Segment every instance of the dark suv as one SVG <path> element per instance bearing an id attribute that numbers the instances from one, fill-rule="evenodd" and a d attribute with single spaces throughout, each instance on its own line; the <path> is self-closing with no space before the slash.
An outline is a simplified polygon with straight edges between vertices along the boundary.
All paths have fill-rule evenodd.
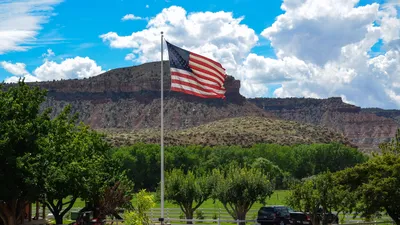
<path id="1" fill-rule="evenodd" d="M 294 212 L 292 209 L 285 206 L 263 206 L 265 207 L 261 207 L 259 211 L 258 210 L 257 222 L 261 224 L 262 225 L 312 225 L 311 221 L 307 215 L 301 212 Z"/>
<path id="2" fill-rule="evenodd" d="M 288 208 L 283 206 L 264 206 L 259 209 L 257 218 L 257 222 L 261 224 L 262 225 L 282 225 L 293 224 L 290 220 L 290 213 Z"/>

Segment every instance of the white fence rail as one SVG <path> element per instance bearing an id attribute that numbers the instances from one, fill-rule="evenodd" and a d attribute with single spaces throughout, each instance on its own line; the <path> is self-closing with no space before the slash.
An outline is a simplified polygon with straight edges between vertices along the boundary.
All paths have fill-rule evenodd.
<path id="1" fill-rule="evenodd" d="M 164 223 L 164 224 L 169 225 L 183 225 L 187 224 L 190 225 L 194 224 L 209 225 L 221 225 L 221 223 L 229 223 L 233 225 L 238 225 L 242 223 L 246 223 L 246 225 L 255 225 L 258 223 L 254 220 L 234 220 L 210 219 L 195 219 L 187 220 L 189 219 L 169 218 L 165 218 Z M 125 221 L 121 220 L 106 220 L 105 222 L 108 224 L 119 225 L 123 225 Z M 159 224 L 161 223 L 156 218 L 152 218 L 154 219 L 151 219 L 154 225 Z"/>
<path id="2" fill-rule="evenodd" d="M 221 223 L 236 223 L 229 214 L 224 208 L 200 208 L 196 211 L 202 212 L 200 215 L 195 212 L 193 216 L 195 221 L 204 225 L 212 224 L 215 225 Z M 348 214 L 345 218 L 345 225 L 355 225 L 353 224 L 362 225 L 394 225 L 390 217 L 384 216 L 376 221 L 374 222 L 366 222 L 362 220 L 364 219 L 357 217 L 353 219 L 354 215 Z M 177 208 L 164 208 L 164 217 L 166 221 L 170 221 L 172 224 L 177 223 L 181 224 L 185 221 L 185 217 L 181 209 Z M 146 213 L 154 222 L 158 222 L 158 218 L 160 217 L 161 213 L 161 208 L 153 208 Z M 257 216 L 258 209 L 251 209 L 247 214 L 246 219 L 248 219 L 247 225 L 251 225 L 256 223 L 255 220 Z M 71 216 L 70 212 L 77 212 L 82 208 L 72 208 L 65 218 L 70 220 Z M 117 221 L 120 225 L 121 221 L 113 220 L 114 221 L 113 225 L 117 223 Z M 254 223 L 250 223 L 251 220 Z"/>
<path id="3" fill-rule="evenodd" d="M 221 208 L 198 208 L 196 211 L 201 212 L 201 216 L 203 216 L 205 220 L 206 219 L 211 219 L 218 220 L 216 219 L 228 220 L 232 220 L 231 216 L 225 209 Z M 164 211 L 164 217 L 167 218 L 179 218 L 183 219 L 184 215 L 180 208 L 165 208 Z M 159 218 L 161 213 L 161 209 L 159 208 L 153 208 L 147 212 L 150 218 Z M 257 214 L 258 210 L 254 209 L 252 209 L 247 213 L 247 217 L 251 219 L 256 219 Z M 198 216 L 195 211 L 193 217 L 197 219 Z"/>
<path id="4" fill-rule="evenodd" d="M 194 224 L 209 225 L 216 225 L 227 224 L 238 225 L 242 223 L 246 223 L 246 225 L 260 225 L 255 221 L 257 220 L 228 220 L 216 219 L 218 220 L 210 219 L 192 219 L 192 220 L 173 218 L 166 218 L 164 222 L 165 225 L 190 225 Z M 339 224 L 342 225 L 394 225 L 396 224 L 392 221 L 385 221 L 379 222 L 376 221 L 372 222 L 365 222 L 351 223 Z M 119 225 L 124 225 L 124 220 L 105 220 L 106 224 Z M 152 219 L 153 225 L 160 225 L 160 222 L 156 218 Z M 337 225 L 335 224 L 330 224 L 333 225 Z"/>

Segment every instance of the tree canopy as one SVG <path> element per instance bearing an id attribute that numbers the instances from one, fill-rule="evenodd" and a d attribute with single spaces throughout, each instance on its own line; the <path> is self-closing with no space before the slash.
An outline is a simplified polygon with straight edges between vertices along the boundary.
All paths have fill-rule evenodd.
<path id="1" fill-rule="evenodd" d="M 179 206 L 185 215 L 187 220 L 193 219 L 193 215 L 196 209 L 200 207 L 211 195 L 213 186 L 212 180 L 210 176 L 200 174 L 196 176 L 192 171 L 188 171 L 185 175 L 185 172 L 179 169 L 175 169 L 170 172 L 166 174 L 165 198 L 175 204 L 179 205 Z"/>
<path id="2" fill-rule="evenodd" d="M 37 142 L 38 139 L 46 135 L 48 123 L 50 119 L 47 111 L 40 113 L 40 105 L 43 100 L 47 92 L 36 88 L 32 88 L 21 81 L 15 85 L 6 88 L 0 85 L 0 217 L 6 225 L 16 225 L 18 220 L 22 219 L 23 213 L 23 209 L 27 200 L 32 200 L 38 195 L 40 188 L 36 179 L 31 179 L 36 177 L 34 168 L 41 162 L 35 160 L 35 156 L 39 153 L 41 149 Z"/>
<path id="3" fill-rule="evenodd" d="M 213 198 L 219 200 L 230 215 L 236 220 L 245 220 L 247 212 L 250 210 L 254 203 L 259 202 L 264 203 L 266 198 L 271 196 L 273 192 L 273 186 L 266 176 L 259 169 L 251 168 L 239 168 L 232 166 L 226 171 L 216 170 L 213 171 L 214 188 L 213 193 Z M 245 224 L 243 221 L 241 224 Z"/>
<path id="4" fill-rule="evenodd" d="M 377 155 L 364 164 L 361 164 L 338 173 L 339 178 L 341 183 L 348 186 L 356 195 L 359 202 L 357 205 L 356 211 L 360 212 L 365 217 L 370 217 L 380 212 L 385 212 L 398 224 L 400 224 L 400 207 L 398 203 L 400 200 L 400 158 L 398 154 L 393 152 L 386 152 L 381 155 Z"/>
<path id="5" fill-rule="evenodd" d="M 72 206 L 78 197 L 96 204 L 101 200 L 102 193 L 117 182 L 125 177 L 123 170 L 120 162 L 113 159 L 110 145 L 106 142 L 100 134 L 92 130 L 86 125 L 77 123 L 76 117 L 70 115 L 70 109 L 68 105 L 55 119 L 50 119 L 48 110 L 41 111 L 41 103 L 45 100 L 46 92 L 37 88 L 31 87 L 22 81 L 14 85 L 10 85 L 5 88 L 0 86 L 0 218 L 5 225 L 17 225 L 23 218 L 24 207 L 27 203 L 37 200 L 43 201 L 54 215 L 57 224 L 62 224 L 62 219 L 65 214 Z M 67 197 L 70 201 L 64 202 Z"/>

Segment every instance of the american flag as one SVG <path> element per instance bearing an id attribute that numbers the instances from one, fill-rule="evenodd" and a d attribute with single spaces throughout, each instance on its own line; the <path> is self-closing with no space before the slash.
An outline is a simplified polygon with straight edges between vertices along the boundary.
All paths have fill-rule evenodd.
<path id="1" fill-rule="evenodd" d="M 205 57 L 178 47 L 166 42 L 168 48 L 171 77 L 171 90 L 197 96 L 203 98 L 225 98 L 225 92 L 224 83 L 226 76 L 225 70 L 220 63 Z"/>

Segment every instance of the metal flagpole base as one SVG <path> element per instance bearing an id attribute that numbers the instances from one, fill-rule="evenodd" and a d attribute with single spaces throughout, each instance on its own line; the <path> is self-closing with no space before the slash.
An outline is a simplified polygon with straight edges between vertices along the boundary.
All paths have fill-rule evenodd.
<path id="1" fill-rule="evenodd" d="M 164 224 L 164 218 L 159 218 L 159 221 L 161 224 L 162 225 Z"/>

